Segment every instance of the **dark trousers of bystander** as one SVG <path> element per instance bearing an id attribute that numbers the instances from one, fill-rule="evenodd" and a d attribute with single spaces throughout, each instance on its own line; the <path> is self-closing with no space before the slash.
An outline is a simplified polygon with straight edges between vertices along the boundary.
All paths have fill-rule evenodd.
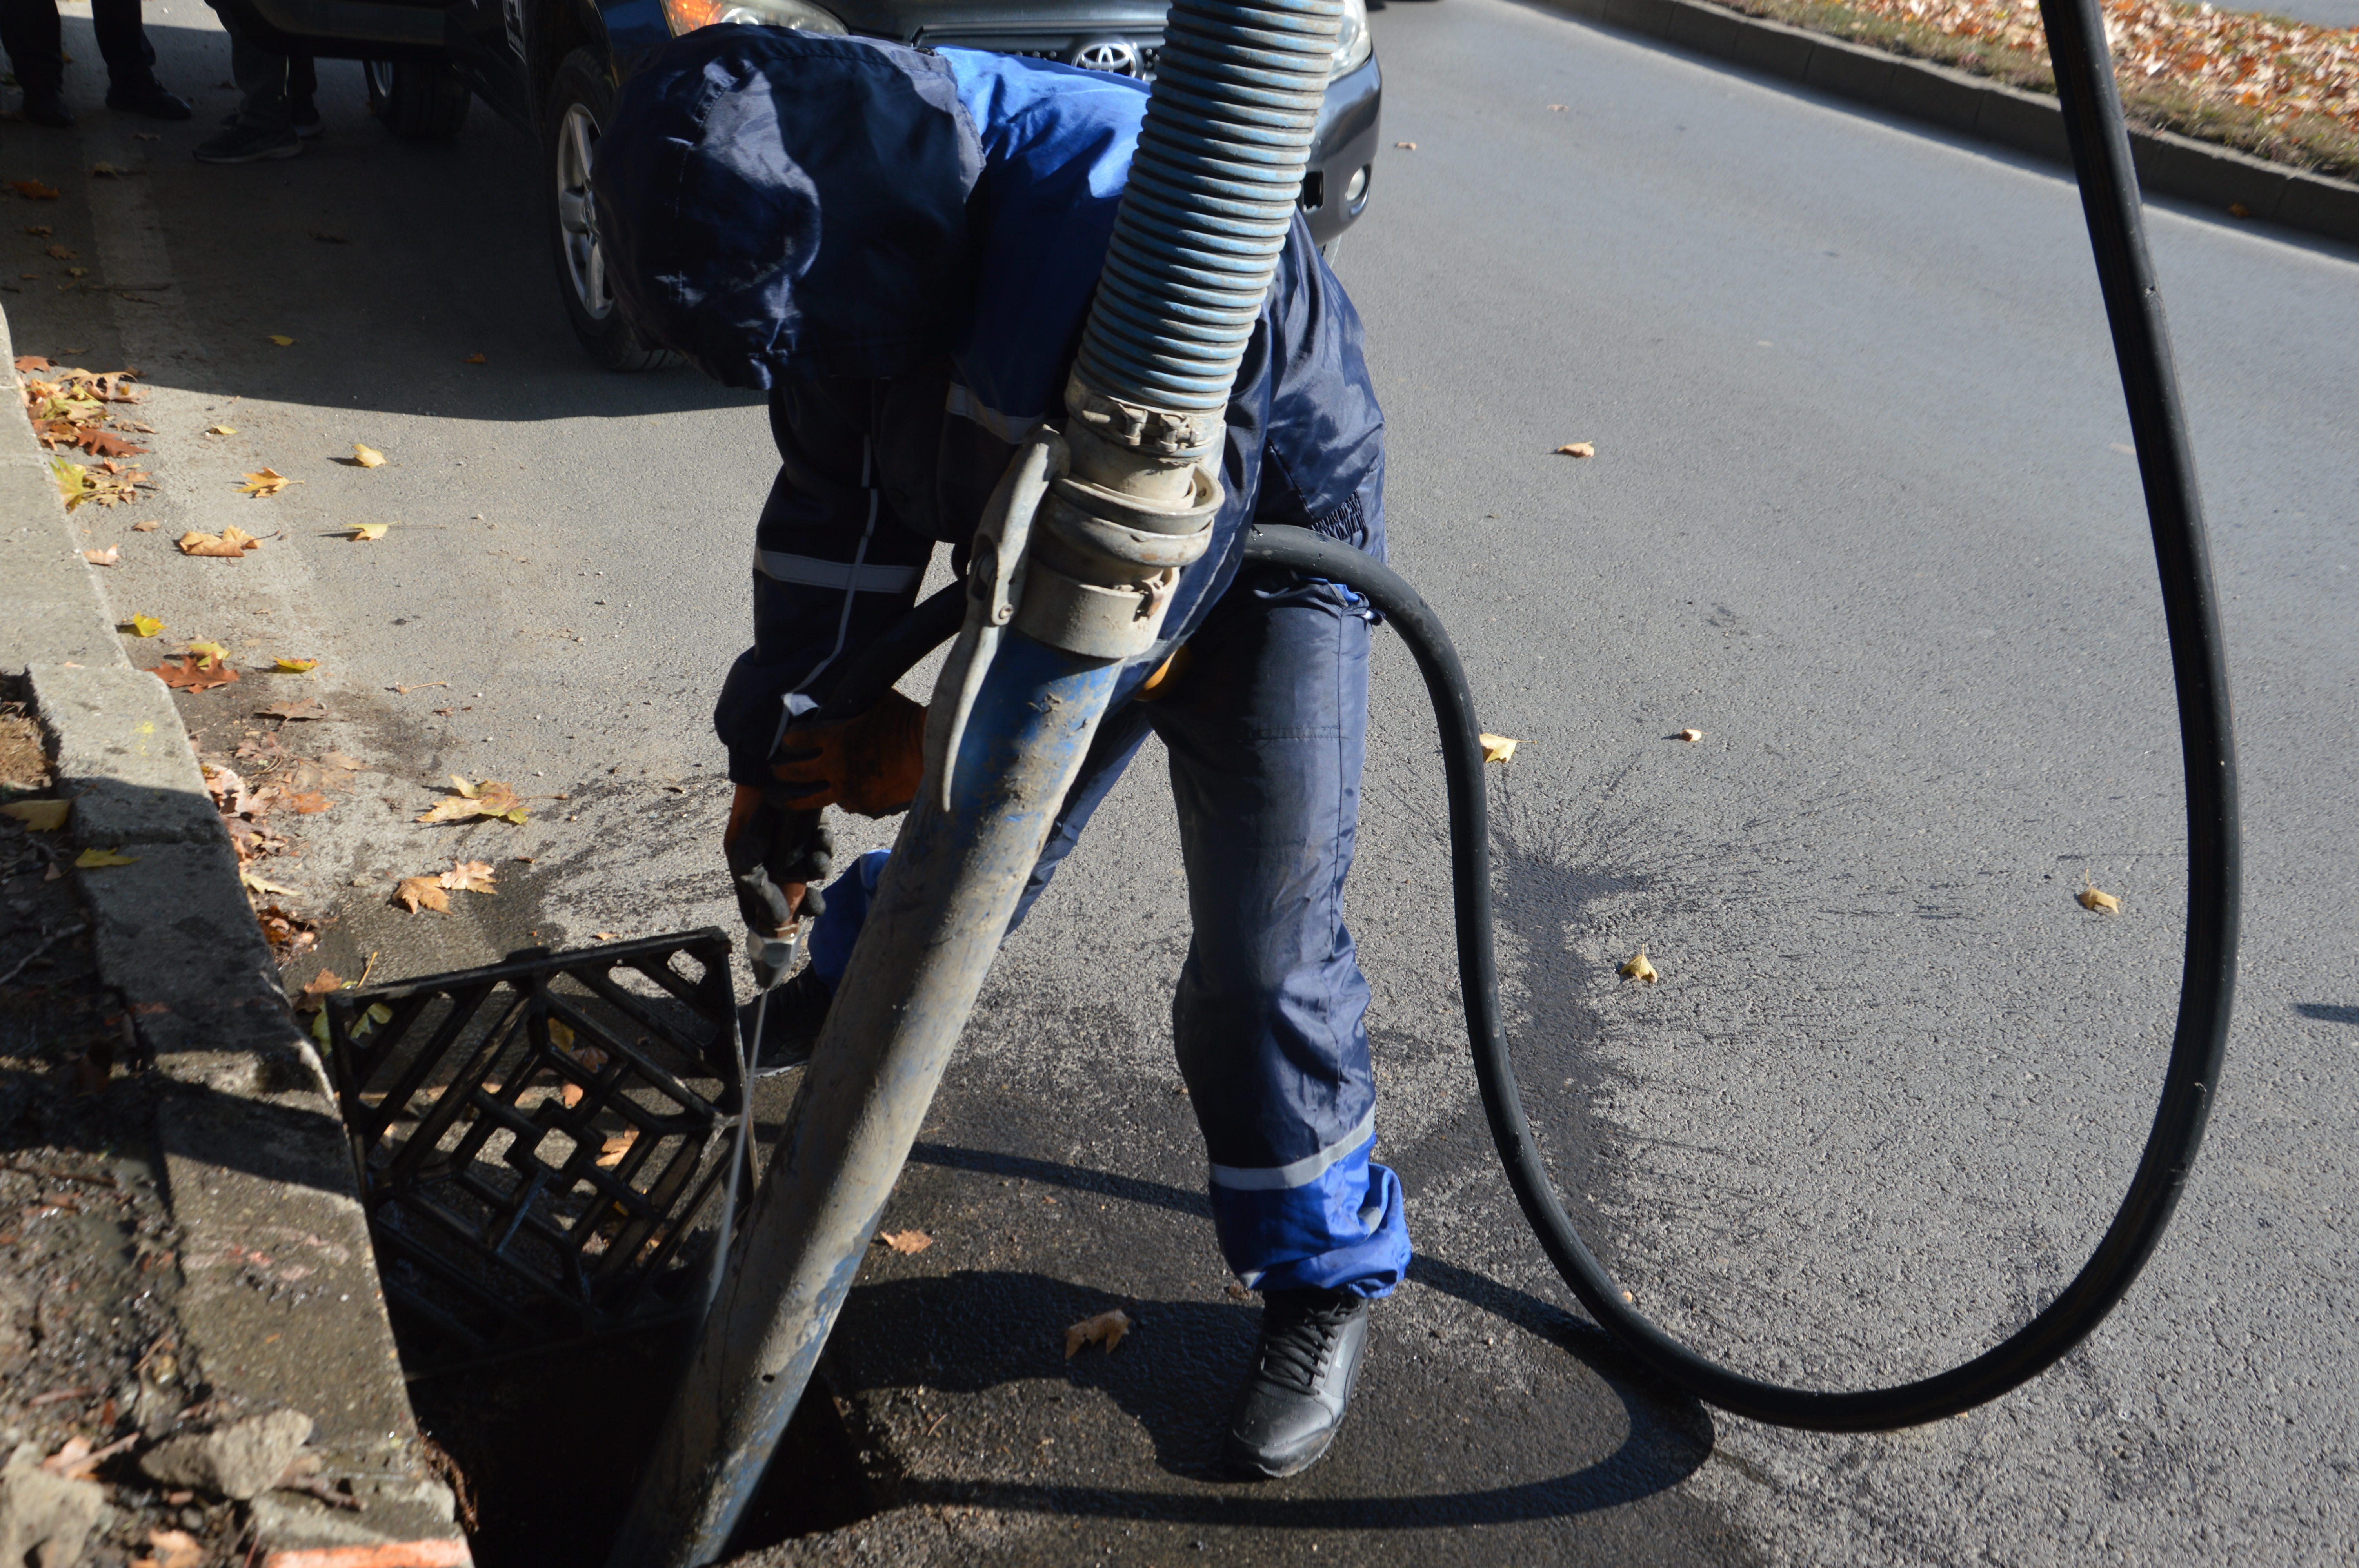
<path id="1" fill-rule="evenodd" d="M 29 94 L 54 94 L 61 88 L 64 65 L 60 22 L 56 0 L 0 0 L 0 48 L 5 48 L 20 87 Z M 92 14 L 99 49 L 113 83 L 119 88 L 136 88 L 151 81 L 156 56 L 142 26 L 140 0 L 92 0 Z"/>
<path id="2" fill-rule="evenodd" d="M 289 126 L 292 105 L 310 103 L 318 92 L 315 61 L 308 55 L 287 56 L 266 49 L 249 38 L 227 12 L 216 9 L 231 39 L 232 73 L 241 97 L 236 124 L 249 129 L 276 130 Z M 0 0 L 0 5 L 16 4 L 22 0 Z"/>

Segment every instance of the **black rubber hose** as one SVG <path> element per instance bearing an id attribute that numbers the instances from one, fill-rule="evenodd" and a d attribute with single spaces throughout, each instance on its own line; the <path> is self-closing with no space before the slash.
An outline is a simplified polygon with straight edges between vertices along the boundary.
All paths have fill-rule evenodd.
<path id="1" fill-rule="evenodd" d="M 2048 1306 L 1998 1345 L 1965 1364 L 1916 1382 L 1868 1390 L 1826 1391 L 1782 1387 L 1727 1368 L 1679 1344 L 1627 1303 L 1582 1240 L 1558 1200 L 1522 1107 L 1497 1000 L 1484 767 L 1475 704 L 1445 627 L 1406 580 L 1363 553 L 1301 530 L 1254 531 L 1244 559 L 1347 584 L 1371 600 L 1408 643 L 1436 710 L 1445 762 L 1462 990 L 1484 1108 L 1510 1184 L 1538 1239 L 1582 1303 L 1639 1362 L 1668 1382 L 1729 1411 L 1773 1424 L 1823 1431 L 1881 1431 L 1942 1419 L 1992 1400 L 2042 1372 L 2093 1332 L 2128 1291 L 2160 1241 L 2200 1146 L 2223 1055 L 2234 995 L 2239 929 L 2240 852 L 2232 716 L 2206 541 L 2166 325 L 2145 243 L 2137 187 L 2095 0 L 2041 0 L 2060 98 L 2136 446 L 2172 652 L 2188 806 L 2190 885 L 2180 1012 L 2158 1107 L 2142 1157 L 2115 1217 L 2081 1271 Z M 843 711 L 857 711 L 957 628 L 963 605 L 954 586 L 919 606 L 849 674 L 839 693 Z"/>

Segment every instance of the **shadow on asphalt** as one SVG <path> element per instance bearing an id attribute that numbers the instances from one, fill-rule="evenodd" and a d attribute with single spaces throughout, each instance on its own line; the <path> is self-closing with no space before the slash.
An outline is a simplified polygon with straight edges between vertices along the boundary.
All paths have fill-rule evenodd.
<path id="1" fill-rule="evenodd" d="M 1105 1393 L 1152 1438 L 1159 1469 L 1200 1483 L 1226 1479 L 1201 1395 L 1208 1383 L 1224 1387 L 1248 1353 L 1257 1316 L 1250 1308 L 1202 1302 L 1135 1302 L 1027 1271 L 983 1271 L 860 1287 L 858 1310 L 866 1344 L 892 1346 L 898 1366 L 864 1368 L 864 1385 L 919 1384 L 969 1393 L 1027 1379 L 1055 1379 Z M 1273 1497 L 1233 1486 L 1207 1493 L 1127 1490 L 1097 1486 L 905 1477 L 897 1501 L 1268 1529 L 1409 1530 L 1563 1518 L 1628 1504 L 1678 1486 L 1711 1455 L 1716 1429 L 1702 1405 L 1645 1377 L 1600 1330 L 1542 1299 L 1427 1254 L 1416 1255 L 1408 1279 L 1561 1348 L 1603 1382 L 1622 1403 L 1625 1433 L 1619 1446 L 1598 1461 L 1554 1477 L 1494 1487 L 1390 1496 Z M 1109 1173 L 964 1148 L 920 1143 L 911 1162 L 1043 1184 L 1209 1218 L 1202 1194 Z M 1060 1359 L 1063 1326 L 1120 1304 L 1142 1328 L 1123 1357 Z"/>

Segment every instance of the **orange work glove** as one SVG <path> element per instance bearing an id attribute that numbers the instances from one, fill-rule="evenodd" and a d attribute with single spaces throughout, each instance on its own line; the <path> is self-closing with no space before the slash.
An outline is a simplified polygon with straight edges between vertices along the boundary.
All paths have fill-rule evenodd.
<path id="1" fill-rule="evenodd" d="M 792 725 L 786 730 L 771 761 L 771 773 L 784 788 L 770 793 L 778 805 L 793 809 L 812 809 L 831 804 L 872 818 L 903 811 L 913 799 L 921 783 L 927 708 L 897 692 L 889 692 L 875 707 L 852 719 L 831 723 Z"/>

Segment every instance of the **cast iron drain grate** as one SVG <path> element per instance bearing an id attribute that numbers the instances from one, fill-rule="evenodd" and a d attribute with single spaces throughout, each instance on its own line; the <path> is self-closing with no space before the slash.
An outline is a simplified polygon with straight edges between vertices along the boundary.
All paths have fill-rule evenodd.
<path id="1" fill-rule="evenodd" d="M 695 1309 L 735 1126 L 735 1085 L 724 1082 L 711 1100 L 687 1081 L 714 1082 L 707 1048 L 728 1052 L 734 1008 L 727 935 L 712 928 L 558 954 L 530 948 L 494 966 L 328 995 L 324 1006 L 332 1070 L 360 1173 L 364 1206 L 409 1377 L 435 1375 L 680 1319 Z"/>

